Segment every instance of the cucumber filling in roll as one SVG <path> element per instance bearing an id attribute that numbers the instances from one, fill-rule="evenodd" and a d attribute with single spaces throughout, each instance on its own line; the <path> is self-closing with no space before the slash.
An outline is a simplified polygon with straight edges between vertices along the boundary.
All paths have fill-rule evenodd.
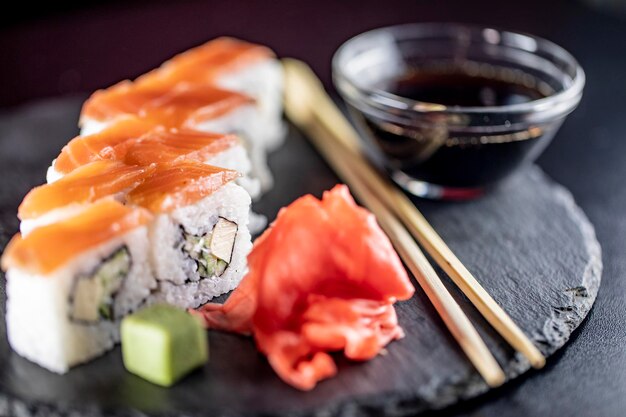
<path id="1" fill-rule="evenodd" d="M 212 231 L 200 236 L 190 234 L 183 230 L 183 235 L 184 241 L 181 249 L 195 262 L 197 272 L 201 279 L 221 276 L 231 262 L 235 240 L 238 228 L 237 224 L 220 216 Z"/>
<path id="2" fill-rule="evenodd" d="M 131 258 L 128 249 L 125 245 L 116 251 L 99 265 L 92 274 L 85 276 L 78 276 L 75 280 L 70 297 L 70 316 L 71 320 L 84 323 L 95 323 L 102 320 L 112 321 L 115 317 L 114 310 L 114 300 L 131 268 Z"/>

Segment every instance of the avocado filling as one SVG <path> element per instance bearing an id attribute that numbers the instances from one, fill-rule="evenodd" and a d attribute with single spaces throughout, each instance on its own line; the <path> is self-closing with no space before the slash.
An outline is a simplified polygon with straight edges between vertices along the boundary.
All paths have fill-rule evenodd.
<path id="1" fill-rule="evenodd" d="M 131 265 L 131 259 L 127 247 L 122 247 L 101 263 L 92 274 L 85 276 L 80 276 L 76 279 L 70 301 L 70 317 L 74 320 L 84 322 L 96 322 L 102 320 L 114 320 L 114 297 L 121 287 L 124 279 L 128 275 Z"/>
<path id="2" fill-rule="evenodd" d="M 194 235 L 183 231 L 184 240 L 183 249 L 195 262 L 197 266 L 197 271 L 201 278 L 207 278 L 215 276 L 221 276 L 229 265 L 231 261 L 236 235 L 238 227 L 236 223 L 230 221 L 224 218 L 220 217 L 212 231 L 200 236 Z"/>

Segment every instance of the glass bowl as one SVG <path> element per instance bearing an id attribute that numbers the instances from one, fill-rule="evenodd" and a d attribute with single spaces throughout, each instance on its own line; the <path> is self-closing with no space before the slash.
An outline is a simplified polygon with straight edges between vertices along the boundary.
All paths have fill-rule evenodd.
<path id="1" fill-rule="evenodd" d="M 485 27 L 430 23 L 385 27 L 360 34 L 344 43 L 335 54 L 332 62 L 333 80 L 364 140 L 367 154 L 378 164 L 387 169 L 395 182 L 414 195 L 442 199 L 467 199 L 477 197 L 527 163 L 536 159 L 549 143 L 566 117 L 579 104 L 585 82 L 584 72 L 572 55 L 554 43 L 534 36 Z M 398 86 L 426 73 L 434 75 L 445 73 L 468 80 L 489 80 L 479 94 L 493 98 L 478 105 L 474 104 L 420 101 L 419 93 L 410 97 L 399 92 Z M 535 97 L 512 94 L 493 99 L 502 92 L 491 88 L 491 81 L 538 93 Z M 460 83 L 449 88 L 447 92 L 460 99 L 473 92 L 471 85 Z"/>

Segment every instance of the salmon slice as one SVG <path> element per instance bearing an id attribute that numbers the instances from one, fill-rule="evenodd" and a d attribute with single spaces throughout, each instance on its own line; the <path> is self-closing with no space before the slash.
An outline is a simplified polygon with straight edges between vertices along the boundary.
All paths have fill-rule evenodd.
<path id="1" fill-rule="evenodd" d="M 135 117 L 128 117 L 120 120 L 96 134 L 75 137 L 68 144 L 64 146 L 60 154 L 56 159 L 53 165 L 55 170 L 61 174 L 66 174 L 79 167 L 93 161 L 107 159 L 120 159 L 116 152 L 121 150 L 120 146 L 123 142 L 141 137 L 147 132 L 155 128 L 155 124 Z"/>
<path id="2" fill-rule="evenodd" d="M 45 275 L 52 272 L 72 259 L 78 254 L 104 243 L 115 237 L 126 233 L 149 222 L 152 217 L 150 213 L 142 209 L 125 206 L 111 199 L 103 199 L 87 207 L 77 215 L 36 229 L 23 238 L 20 234 L 15 235 L 7 246 L 2 257 L 2 267 L 5 271 L 10 268 L 19 268 L 33 274 Z"/>
<path id="3" fill-rule="evenodd" d="M 97 120 L 106 121 L 122 115 L 130 115 L 141 116 L 139 113 L 146 103 L 160 99 L 167 91 L 158 88 L 140 89 L 130 80 L 124 80 L 106 89 L 99 90 L 93 93 L 84 104 L 81 111 L 81 124 L 83 118 L 92 118 Z"/>
<path id="4" fill-rule="evenodd" d="M 120 116 L 131 115 L 139 117 L 166 127 L 193 127 L 194 124 L 219 117 L 242 105 L 254 103 L 254 99 L 243 94 L 221 89 L 208 85 L 195 85 L 185 84 L 174 87 L 168 86 L 164 83 L 152 83 L 141 86 L 130 81 L 124 81 L 105 90 L 96 91 L 85 103 L 81 113 L 81 124 L 90 119 L 101 121 L 111 121 Z"/>
<path id="5" fill-rule="evenodd" d="M 55 182 L 34 188 L 25 197 L 18 210 L 18 217 L 22 220 L 32 219 L 41 216 L 50 211 L 73 204 L 83 204 L 93 202 L 108 196 L 114 196 L 134 188 L 154 172 L 155 167 L 149 166 L 130 166 L 118 161 L 103 160 L 90 163 L 79 168 Z"/>
<path id="6" fill-rule="evenodd" d="M 136 141 L 123 143 L 125 150 L 117 150 L 117 154 L 125 154 L 123 160 L 128 164 L 145 165 L 175 161 L 185 159 L 191 159 L 199 162 L 203 162 L 218 154 L 239 144 L 238 138 L 234 135 L 229 135 L 199 132 L 187 129 L 161 129 L 147 134 Z"/>
<path id="7" fill-rule="evenodd" d="M 196 311 L 204 320 L 206 327 L 254 335 L 257 346 L 268 358 L 269 363 L 282 379 L 296 388 L 309 391 L 321 380 L 337 373 L 333 359 L 327 352 L 342 351 L 347 358 L 354 360 L 367 360 L 373 358 L 390 342 L 403 336 L 393 304 L 397 300 L 406 300 L 412 296 L 414 289 L 393 247 L 371 213 L 356 205 L 346 186 L 338 186 L 326 193 L 321 201 L 309 195 L 302 197 L 280 211 L 275 221 L 256 242 L 248 258 L 249 272 L 224 304 L 207 304 Z"/>
<path id="8" fill-rule="evenodd" d="M 168 85 L 175 85 L 182 82 L 193 83 L 212 83 L 222 74 L 238 70 L 256 62 L 275 57 L 274 53 L 266 47 L 227 37 L 220 37 L 178 55 L 167 61 L 160 67 L 138 78 L 136 82 L 141 84 L 164 83 Z"/>
<path id="9" fill-rule="evenodd" d="M 154 213 L 168 212 L 180 207 L 190 205 L 210 195 L 229 182 L 234 180 L 240 176 L 239 172 L 191 161 L 183 161 L 173 163 L 159 164 L 154 174 L 140 185 L 131 191 L 127 196 L 127 202 L 147 209 Z"/>

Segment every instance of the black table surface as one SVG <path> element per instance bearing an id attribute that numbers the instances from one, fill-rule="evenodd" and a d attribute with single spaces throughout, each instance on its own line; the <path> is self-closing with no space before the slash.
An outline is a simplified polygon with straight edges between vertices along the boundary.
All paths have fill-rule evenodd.
<path id="1" fill-rule="evenodd" d="M 37 97 L 92 90 L 141 73 L 178 51 L 218 35 L 229 34 L 271 45 L 281 56 L 293 56 L 310 62 L 328 84 L 331 54 L 343 40 L 366 29 L 389 24 L 417 21 L 454 21 L 483 24 L 530 32 L 550 39 L 564 46 L 578 58 L 587 73 L 587 85 L 582 103 L 566 122 L 553 143 L 539 160 L 539 165 L 553 178 L 569 188 L 594 225 L 603 250 L 604 276 L 595 307 L 567 346 L 552 358 L 544 370 L 531 373 L 487 395 L 432 414 L 456 416 L 546 416 L 559 415 L 625 416 L 626 409 L 626 200 L 626 17 L 592 9 L 581 3 L 561 1 L 532 1 L 513 4 L 497 1 L 382 1 L 377 0 L 296 2 L 285 0 L 269 2 L 246 2 L 234 0 L 222 0 L 210 2 L 134 2 L 129 5 L 116 2 L 20 22 L 0 30 L 0 80 L 0 106 L 14 105 Z"/>

